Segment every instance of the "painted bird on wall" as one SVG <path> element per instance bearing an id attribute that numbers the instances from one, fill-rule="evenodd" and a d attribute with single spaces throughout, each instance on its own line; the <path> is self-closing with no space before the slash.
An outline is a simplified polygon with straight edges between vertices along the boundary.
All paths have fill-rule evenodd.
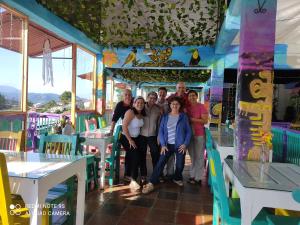
<path id="1" fill-rule="evenodd" d="M 193 49 L 189 50 L 190 54 L 191 52 L 192 54 L 189 64 L 191 66 L 197 66 L 199 63 L 201 59 L 200 56 L 198 49 Z"/>
<path id="2" fill-rule="evenodd" d="M 134 66 L 136 63 L 136 55 L 137 51 L 136 47 L 133 47 L 131 51 L 126 58 L 125 62 L 123 63 L 122 67 L 127 64 L 132 63 Z"/>

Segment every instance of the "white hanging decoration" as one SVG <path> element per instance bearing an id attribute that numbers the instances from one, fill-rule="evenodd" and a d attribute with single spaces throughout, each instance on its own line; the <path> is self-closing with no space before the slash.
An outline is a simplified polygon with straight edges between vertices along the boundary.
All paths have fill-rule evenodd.
<path id="1" fill-rule="evenodd" d="M 45 86 L 47 83 L 51 83 L 52 88 L 54 83 L 53 78 L 53 74 L 52 57 L 52 53 L 50 44 L 50 40 L 48 39 L 46 39 L 43 46 L 43 61 L 42 76 L 44 83 Z"/>

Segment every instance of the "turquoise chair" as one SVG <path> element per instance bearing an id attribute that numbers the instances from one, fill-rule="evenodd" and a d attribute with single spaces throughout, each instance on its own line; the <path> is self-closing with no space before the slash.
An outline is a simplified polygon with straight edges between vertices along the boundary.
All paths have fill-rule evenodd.
<path id="1" fill-rule="evenodd" d="M 300 134 L 295 132 L 287 131 L 286 130 L 287 140 L 287 161 L 288 163 L 292 163 L 300 166 Z"/>
<path id="2" fill-rule="evenodd" d="M 45 135 L 41 135 L 39 146 L 39 152 L 42 153 L 54 154 L 71 155 L 76 155 L 78 148 L 78 135 L 47 135 L 43 134 Z M 47 197 L 46 202 L 50 204 L 59 204 L 65 200 L 66 200 L 67 204 L 67 209 L 70 213 L 70 216 L 66 220 L 65 224 L 73 224 L 74 222 L 75 213 L 73 209 L 74 199 L 74 185 L 75 181 L 73 176 L 67 180 L 64 184 L 60 184 L 50 190 Z M 52 224 L 52 216 L 49 216 L 49 224 Z M 49 210 L 52 211 L 51 207 Z"/>
<path id="3" fill-rule="evenodd" d="M 120 125 L 118 125 L 115 131 L 113 141 L 112 150 L 110 156 L 105 160 L 107 164 L 108 162 L 109 168 L 108 167 L 109 172 L 109 176 L 107 177 L 109 180 L 109 185 L 113 185 L 113 184 L 118 182 L 119 181 L 120 163 L 120 152 L 121 146 L 120 139 L 122 130 L 122 126 Z"/>
<path id="4" fill-rule="evenodd" d="M 211 134 L 209 129 L 207 128 L 205 128 L 205 140 L 206 152 L 207 155 L 208 151 L 208 150 L 212 150 L 213 144 L 212 144 L 213 142 Z M 211 187 L 210 190 L 212 193 L 213 191 L 211 184 L 211 179 L 209 170 L 207 171 L 208 175 L 208 185 Z M 210 163 L 208 162 L 207 162 L 208 164 Z"/>
<path id="5" fill-rule="evenodd" d="M 273 156 L 272 161 L 275 162 L 284 162 L 284 138 L 285 132 L 282 128 L 276 127 L 272 127 L 271 131 L 272 131 L 273 136 L 272 138 L 273 152 Z"/>
<path id="6" fill-rule="evenodd" d="M 299 217 L 283 216 L 272 215 L 268 215 L 267 217 L 268 225 L 300 225 L 300 219 Z M 300 203 L 300 189 L 295 189 L 292 193 L 293 199 L 296 201 Z"/>
<path id="7" fill-rule="evenodd" d="M 217 150 L 213 149 L 208 151 L 209 165 L 211 177 L 211 182 L 212 184 L 214 197 L 213 198 L 213 225 L 219 224 L 219 218 L 221 218 L 221 225 L 241 225 L 241 214 L 240 203 L 239 199 L 228 198 L 226 194 L 225 184 L 222 170 L 222 166 L 220 156 Z M 266 218 L 264 210 L 262 210 L 252 223 L 252 225 L 267 225 Z"/>

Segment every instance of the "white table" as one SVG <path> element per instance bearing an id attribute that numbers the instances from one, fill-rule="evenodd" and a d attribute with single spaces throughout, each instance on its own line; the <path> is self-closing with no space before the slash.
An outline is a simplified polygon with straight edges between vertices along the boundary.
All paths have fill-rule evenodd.
<path id="1" fill-rule="evenodd" d="M 292 190 L 300 186 L 300 167 L 296 165 L 285 163 L 263 163 L 252 161 L 240 161 L 228 159 L 225 159 L 224 167 L 225 181 L 228 191 L 229 182 L 232 182 L 240 197 L 241 209 L 241 224 L 246 225 L 250 225 L 254 219 L 263 207 L 280 208 L 300 211 L 300 204 L 295 201 L 292 197 Z"/>
<path id="2" fill-rule="evenodd" d="M 78 179 L 77 204 L 76 209 L 76 225 L 83 225 L 84 221 L 85 193 L 85 185 L 86 161 L 82 156 L 78 156 L 54 155 L 50 154 L 15 152 L 1 150 L 5 155 L 7 163 L 10 186 L 12 193 L 21 195 L 30 213 L 30 225 L 42 225 L 42 207 L 45 203 L 48 192 L 51 188 L 73 176 L 76 175 Z"/>
<path id="3" fill-rule="evenodd" d="M 93 146 L 97 147 L 100 151 L 94 156 L 96 157 L 100 157 L 100 188 L 104 190 L 105 184 L 105 168 L 106 150 L 109 144 L 113 142 L 113 136 L 109 135 L 110 131 L 110 127 L 106 128 L 98 129 L 95 131 L 88 131 L 80 133 L 80 137 L 84 137 L 86 139 L 85 140 L 84 144 L 88 146 Z"/>

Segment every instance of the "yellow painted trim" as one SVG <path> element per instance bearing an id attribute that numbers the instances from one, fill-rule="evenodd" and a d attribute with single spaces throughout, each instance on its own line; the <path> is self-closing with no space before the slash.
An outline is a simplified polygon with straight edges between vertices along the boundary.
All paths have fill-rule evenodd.
<path id="1" fill-rule="evenodd" d="M 76 128 L 76 93 L 76 81 L 77 67 L 76 63 L 77 59 L 77 46 L 76 44 L 72 44 L 72 87 L 71 110 L 71 120 L 72 124 L 74 127 L 75 130 Z"/>
<path id="2" fill-rule="evenodd" d="M 97 83 L 96 66 L 97 61 L 96 60 L 96 54 L 81 46 L 77 45 L 77 48 L 79 48 L 83 51 L 87 52 L 88 53 L 94 57 L 93 69 L 92 73 L 93 71 L 93 85 L 92 96 L 93 94 L 92 99 L 92 109 L 82 110 L 83 109 L 78 110 L 78 112 L 82 111 L 83 112 L 87 112 L 93 110 L 91 111 L 96 112 L 96 93 Z"/>

